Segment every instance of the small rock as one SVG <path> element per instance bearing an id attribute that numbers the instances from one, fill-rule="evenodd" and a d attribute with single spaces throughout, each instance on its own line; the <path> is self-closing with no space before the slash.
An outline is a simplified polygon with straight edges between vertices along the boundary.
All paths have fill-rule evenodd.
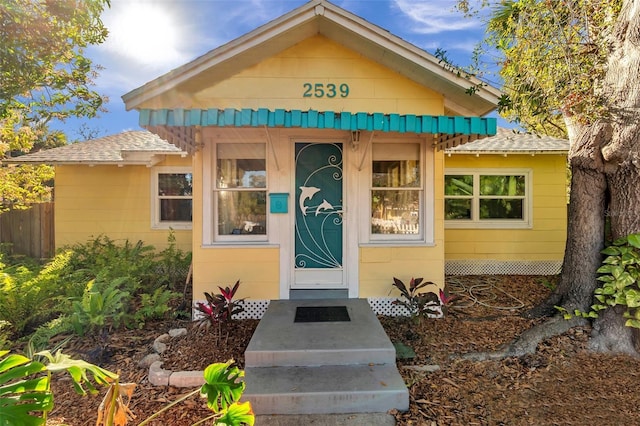
<path id="1" fill-rule="evenodd" d="M 160 355 L 156 353 L 152 353 L 147 355 L 142 359 L 139 361 L 138 366 L 143 369 L 149 368 L 154 362 L 162 360 Z"/>
<path id="2" fill-rule="evenodd" d="M 167 347 L 168 346 L 159 339 L 161 338 L 157 338 L 154 342 L 152 347 L 153 347 L 154 352 L 158 353 L 156 354 L 161 354 L 166 351 Z"/>
<path id="3" fill-rule="evenodd" d="M 169 334 L 165 333 L 157 337 L 155 340 L 156 341 L 163 343 L 167 342 L 171 337 Z"/>
<path id="4" fill-rule="evenodd" d="M 175 329 L 171 329 L 168 333 L 171 338 L 179 337 L 187 335 L 187 329 L 185 328 L 179 328 Z"/>

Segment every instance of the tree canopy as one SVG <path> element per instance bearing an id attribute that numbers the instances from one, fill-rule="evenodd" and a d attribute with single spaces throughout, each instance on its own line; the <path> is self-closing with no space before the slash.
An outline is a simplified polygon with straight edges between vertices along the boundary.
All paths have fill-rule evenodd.
<path id="1" fill-rule="evenodd" d="M 603 97 L 603 83 L 606 73 L 612 33 L 615 21 L 620 11 L 622 0 L 508 0 L 495 7 L 487 28 L 487 42 L 501 54 L 499 61 L 500 75 L 504 83 L 503 90 L 508 96 L 508 102 L 502 106 L 502 115 L 521 124 L 529 131 L 563 137 L 567 135 L 566 120 L 574 121 L 580 125 L 608 115 L 608 108 Z"/>
<path id="2" fill-rule="evenodd" d="M 638 0 L 505 0 L 495 4 L 488 25 L 488 44 L 496 49 L 501 56 L 498 64 L 508 100 L 501 105 L 501 113 L 535 132 L 569 137 L 571 146 L 568 159 L 572 174 L 570 202 L 568 212 L 567 240 L 560 282 L 548 299 L 529 312 L 531 316 L 552 315 L 558 306 L 570 312 L 588 310 L 598 285 L 597 278 L 603 258 L 601 252 L 607 240 L 607 230 L 613 239 L 640 232 L 640 169 L 637 158 L 640 142 L 640 48 L 637 42 L 640 31 L 640 10 Z M 594 321 L 590 344 L 593 349 L 637 354 L 633 334 L 624 328 L 623 307 L 617 304 L 604 311 Z M 545 327 L 538 326 L 520 340 L 534 342 L 526 347 L 535 347 L 535 339 L 545 335 Z M 548 321 L 546 330 L 562 330 L 555 321 Z M 460 7 L 469 8 L 469 1 L 461 0 Z M 484 6 L 492 2 L 481 0 Z"/>
<path id="3" fill-rule="evenodd" d="M 107 30 L 100 18 L 101 12 L 110 5 L 109 0 L 0 0 L 0 107 L 0 160 L 34 150 L 59 146 L 66 143 L 66 137 L 61 131 L 52 131 L 48 125 L 54 120 L 61 121 L 71 117 L 94 117 L 103 105 L 104 98 L 91 88 L 98 68 L 84 53 L 88 46 L 102 43 L 107 38 Z M 4 165 L 0 170 L 0 202 L 3 207 L 21 205 L 27 202 L 39 200 L 47 191 L 45 182 L 53 178 L 52 170 L 44 166 L 32 167 L 28 166 L 8 167 Z"/>

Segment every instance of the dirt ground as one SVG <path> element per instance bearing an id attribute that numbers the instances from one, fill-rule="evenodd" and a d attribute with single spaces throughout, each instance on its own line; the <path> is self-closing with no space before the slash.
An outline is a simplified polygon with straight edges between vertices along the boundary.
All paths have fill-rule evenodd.
<path id="1" fill-rule="evenodd" d="M 449 289 L 460 296 L 445 318 L 420 321 L 383 317 L 381 321 L 391 339 L 413 350 L 416 355 L 402 353 L 398 365 L 410 390 L 410 410 L 405 413 L 394 413 L 400 425 L 640 425 L 640 360 L 629 357 L 588 353 L 585 349 L 590 330 L 581 326 L 540 344 L 536 353 L 526 357 L 483 362 L 465 361 L 456 356 L 465 353 L 494 350 L 536 323 L 518 315 L 548 294 L 549 278 L 523 276 L 473 276 L 447 278 Z M 198 370 L 213 362 L 221 362 L 233 357 L 242 368 L 244 350 L 258 321 L 245 320 L 237 322 L 220 336 L 209 330 L 199 330 L 190 323 L 167 322 L 152 324 L 141 330 L 130 330 L 112 333 L 103 341 L 88 339 L 71 341 L 66 350 L 121 374 L 121 381 L 139 383 L 129 406 L 137 418 L 130 424 L 137 424 L 162 407 L 192 390 L 151 386 L 147 379 L 147 370 L 137 366 L 140 359 L 150 352 L 154 339 L 174 327 L 189 327 L 188 337 L 172 339 L 164 359 L 164 368 L 174 370 Z M 48 420 L 47 425 L 94 425 L 98 406 L 104 391 L 97 396 L 79 397 L 72 392 L 70 380 L 63 376 L 55 376 L 53 385 L 55 407 Z M 159 425 L 190 425 L 210 414 L 201 399 L 194 397 L 173 408 L 152 424 Z M 102 360 L 94 357 L 100 353 Z"/>

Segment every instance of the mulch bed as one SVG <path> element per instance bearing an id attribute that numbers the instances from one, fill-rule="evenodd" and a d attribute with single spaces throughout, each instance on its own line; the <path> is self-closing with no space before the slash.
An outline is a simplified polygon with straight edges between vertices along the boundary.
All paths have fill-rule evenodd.
<path id="1" fill-rule="evenodd" d="M 585 349 L 590 330 L 581 326 L 540 344 L 535 354 L 517 358 L 479 362 L 461 360 L 457 355 L 471 352 L 495 350 L 535 324 L 534 320 L 523 319 L 518 315 L 548 295 L 548 281 L 540 277 L 517 276 L 448 277 L 449 288 L 462 294 L 445 318 L 416 321 L 404 318 L 381 317 L 381 322 L 392 340 L 412 348 L 416 354 L 414 358 L 398 360 L 398 365 L 410 390 L 410 410 L 405 413 L 394 413 L 399 425 L 613 425 L 638 423 L 640 395 L 636 390 L 639 384 L 640 360 L 629 357 L 589 353 Z M 162 368 L 174 370 L 200 370 L 210 363 L 234 359 L 243 367 L 243 352 L 258 321 L 242 320 L 218 334 L 217 328 L 201 329 L 190 323 L 173 321 L 150 324 L 142 330 L 112 332 L 105 341 L 90 339 L 74 339 L 65 350 L 86 359 L 103 353 L 102 366 L 121 373 L 121 382 L 138 382 L 130 407 L 138 418 L 131 424 L 136 424 L 167 404 L 192 390 L 151 386 L 147 379 L 147 370 L 138 367 L 138 361 L 150 352 L 154 339 L 171 328 L 188 327 L 188 337 L 171 339 Z M 73 393 L 69 379 L 59 374 L 54 379 L 53 388 L 56 406 L 47 421 L 48 425 L 94 425 L 98 406 L 103 394 L 81 398 Z M 202 400 L 195 397 L 173 408 L 152 424 L 161 425 L 190 425 L 210 414 Z"/>

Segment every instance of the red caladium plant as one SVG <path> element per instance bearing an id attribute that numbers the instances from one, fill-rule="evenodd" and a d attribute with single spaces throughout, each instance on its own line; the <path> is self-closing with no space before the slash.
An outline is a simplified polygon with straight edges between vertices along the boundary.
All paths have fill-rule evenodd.
<path id="1" fill-rule="evenodd" d="M 411 278 L 408 288 L 401 280 L 394 277 L 394 281 L 393 286 L 397 288 L 401 293 L 402 299 L 397 299 L 392 302 L 394 304 L 404 306 L 409 312 L 412 317 L 426 316 L 433 315 L 438 316 L 443 314 L 445 310 L 451 303 L 460 297 L 457 295 L 447 295 L 443 289 L 439 289 L 437 295 L 434 291 L 424 292 L 420 291 L 426 286 L 431 285 L 436 285 L 432 282 L 424 281 L 423 278 Z"/>
<path id="2" fill-rule="evenodd" d="M 446 294 L 443 289 L 439 289 L 439 299 L 442 306 L 446 306 L 448 305 L 455 300 L 456 300 L 460 297 L 457 295 L 446 295 Z"/>
<path id="3" fill-rule="evenodd" d="M 224 322 L 228 322 L 232 320 L 233 315 L 244 312 L 243 302 L 245 298 L 234 300 L 235 295 L 240 285 L 239 279 L 232 288 L 228 287 L 223 288 L 219 286 L 220 294 L 214 294 L 206 292 L 204 294 L 207 300 L 206 304 L 199 301 L 196 305 L 196 310 L 203 314 L 206 320 L 208 320 L 212 325 Z"/>
<path id="4" fill-rule="evenodd" d="M 408 288 L 400 279 L 393 277 L 394 281 L 393 286 L 399 290 L 403 298 L 395 300 L 391 303 L 403 306 L 407 309 L 412 317 L 425 316 L 431 314 L 438 314 L 434 309 L 441 305 L 436 295 L 432 292 L 420 292 L 421 289 L 429 285 L 435 285 L 433 282 L 423 281 L 423 278 L 411 278 Z"/>

